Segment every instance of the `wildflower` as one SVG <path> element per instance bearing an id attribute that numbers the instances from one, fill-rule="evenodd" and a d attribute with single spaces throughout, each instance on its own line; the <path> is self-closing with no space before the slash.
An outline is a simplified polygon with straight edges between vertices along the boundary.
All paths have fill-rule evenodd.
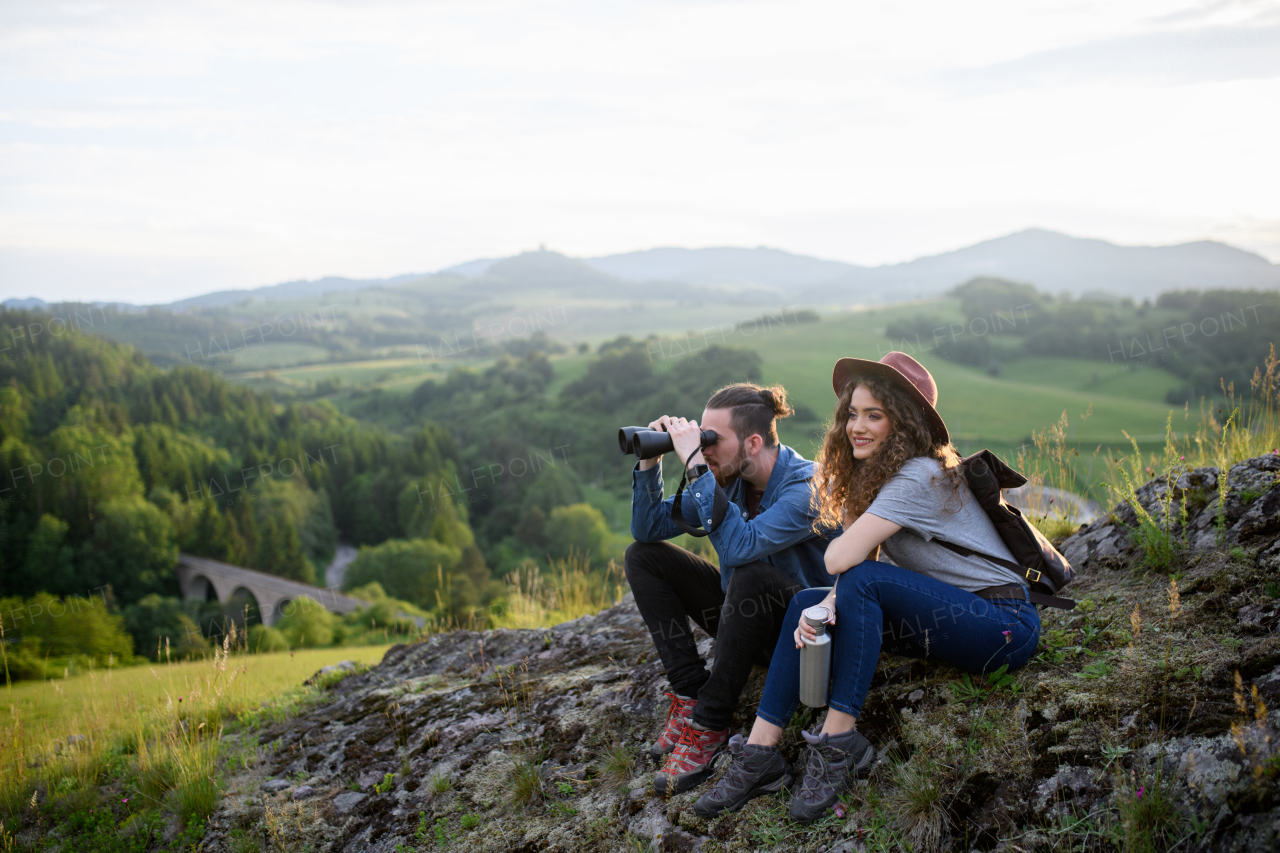
<path id="1" fill-rule="evenodd" d="M 1006 630 L 1002 632 L 1005 638 L 1006 644 L 1011 642 L 1011 631 Z"/>
<path id="2" fill-rule="evenodd" d="M 122 798 L 122 804 L 126 804 L 129 802 L 129 798 L 125 797 L 126 798 Z"/>
<path id="3" fill-rule="evenodd" d="M 1137 791 L 1137 798 L 1140 799 L 1142 798 L 1145 792 L 1145 786 L 1140 786 Z"/>
<path id="4" fill-rule="evenodd" d="M 1183 456 L 1180 456 L 1180 461 L 1185 461 L 1186 458 L 1185 455 L 1181 455 Z"/>
<path id="5" fill-rule="evenodd" d="M 179 696 L 178 698 L 178 702 L 181 703 L 183 701 L 183 697 Z"/>
<path id="6" fill-rule="evenodd" d="M 834 807 L 834 811 L 837 818 L 841 818 L 841 819 L 845 817 L 845 808 L 843 803 L 837 802 Z"/>

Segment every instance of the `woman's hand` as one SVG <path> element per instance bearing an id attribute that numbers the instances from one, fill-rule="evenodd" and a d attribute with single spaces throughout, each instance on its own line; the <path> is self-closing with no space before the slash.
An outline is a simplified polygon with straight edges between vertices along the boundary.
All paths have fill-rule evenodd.
<path id="1" fill-rule="evenodd" d="M 817 638 L 817 631 L 807 622 L 802 613 L 798 626 L 793 635 L 797 648 L 801 649 L 806 642 L 812 643 Z M 830 625 L 836 623 L 835 590 L 834 587 L 830 594 L 817 605 L 826 608 L 830 615 L 825 623 Z"/>

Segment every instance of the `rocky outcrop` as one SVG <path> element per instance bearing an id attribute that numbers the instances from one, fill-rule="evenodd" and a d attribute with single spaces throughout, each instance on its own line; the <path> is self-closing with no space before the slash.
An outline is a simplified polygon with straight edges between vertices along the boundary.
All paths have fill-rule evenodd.
<path id="1" fill-rule="evenodd" d="M 1280 453 L 1271 453 L 1236 464 L 1228 471 L 1225 503 L 1220 500 L 1219 468 L 1213 467 L 1189 469 L 1172 478 L 1153 479 L 1136 490 L 1135 494 L 1143 508 L 1162 524 L 1168 507 L 1171 517 L 1168 527 L 1192 552 L 1205 552 L 1280 532 Z M 1138 522 L 1137 514 L 1129 504 L 1121 503 L 1114 510 L 1080 529 L 1061 546 L 1062 554 L 1079 570 L 1099 563 L 1122 565 L 1134 558 L 1136 545 L 1131 532 Z"/>
<path id="2" fill-rule="evenodd" d="M 883 658 L 858 726 L 880 748 L 881 759 L 837 813 L 811 828 L 790 823 L 783 797 L 759 797 L 741 811 L 709 822 L 691 812 L 699 790 L 665 799 L 655 795 L 650 781 L 658 766 L 643 753 L 663 722 L 665 678 L 631 598 L 599 614 L 544 630 L 456 632 L 393 648 L 373 670 L 317 673 L 323 698 L 295 717 L 260 730 L 233 733 L 243 757 L 204 841 L 206 851 L 239 851 L 252 838 L 261 850 L 400 851 L 810 850 L 825 853 L 869 849 L 1054 850 L 1072 836 L 1086 849 L 1124 848 L 1126 833 L 1146 832 L 1158 848 L 1243 852 L 1280 846 L 1280 705 L 1280 488 L 1280 456 L 1265 456 L 1231 468 L 1220 530 L 1216 469 L 1184 471 L 1171 486 L 1189 511 L 1178 531 L 1189 543 L 1172 575 L 1144 570 L 1126 525 L 1137 519 L 1124 505 L 1073 535 L 1062 548 L 1082 572 L 1069 592 L 1082 603 L 1074 612 L 1042 611 L 1042 653 L 1010 681 L 967 678 L 938 662 Z M 750 720 L 765 675 L 758 669 L 743 699 L 739 725 Z M 1158 511 L 1167 482 L 1153 480 L 1137 492 L 1147 511 Z M 794 730 L 783 743 L 788 760 L 801 760 Z"/>

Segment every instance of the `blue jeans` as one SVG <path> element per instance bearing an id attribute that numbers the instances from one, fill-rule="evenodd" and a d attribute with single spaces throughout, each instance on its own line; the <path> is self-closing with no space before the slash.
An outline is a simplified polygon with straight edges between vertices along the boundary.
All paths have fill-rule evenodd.
<path id="1" fill-rule="evenodd" d="M 1027 601 L 989 600 L 914 571 L 874 561 L 866 561 L 844 573 L 836 587 L 836 624 L 827 626 L 832 638 L 832 681 L 828 707 L 859 717 L 882 649 L 910 657 L 931 657 L 971 673 L 988 673 L 1006 664 L 1011 671 L 1024 665 L 1036 651 L 1041 630 L 1037 608 Z M 757 712 L 760 717 L 780 727 L 786 727 L 799 702 L 799 654 L 793 636 L 803 610 L 820 602 L 830 589 L 809 589 L 798 592 L 790 603 L 768 673 L 765 689 Z"/>

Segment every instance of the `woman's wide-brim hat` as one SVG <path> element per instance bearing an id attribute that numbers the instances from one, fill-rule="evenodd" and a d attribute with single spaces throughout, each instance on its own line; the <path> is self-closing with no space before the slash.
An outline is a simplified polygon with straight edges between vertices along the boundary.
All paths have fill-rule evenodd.
<path id="1" fill-rule="evenodd" d="M 936 443 L 945 444 L 949 442 L 949 434 L 946 426 L 936 409 L 937 397 L 937 386 L 929 371 L 913 358 L 902 352 L 893 351 L 884 356 L 880 361 L 852 358 L 842 358 L 834 365 L 832 384 L 836 395 L 840 396 L 852 376 L 859 375 L 877 375 L 888 379 L 900 387 L 922 407 Z"/>

